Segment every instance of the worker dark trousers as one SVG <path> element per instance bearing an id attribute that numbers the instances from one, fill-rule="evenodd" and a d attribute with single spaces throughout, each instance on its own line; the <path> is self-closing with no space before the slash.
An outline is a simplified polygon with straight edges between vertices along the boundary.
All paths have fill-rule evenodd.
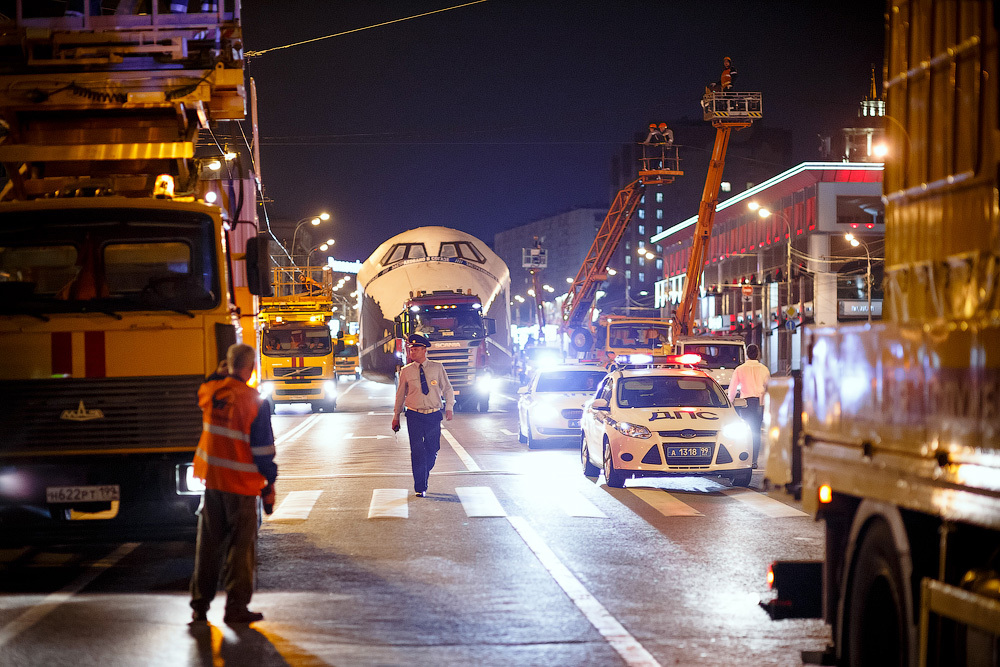
<path id="1" fill-rule="evenodd" d="M 428 487 L 429 474 L 435 463 L 437 454 L 440 448 L 440 439 L 441 423 L 443 414 L 441 410 L 426 414 L 406 409 L 407 428 L 411 453 L 411 463 L 414 481 L 414 488 L 416 492 L 425 492 Z"/>
<path id="2" fill-rule="evenodd" d="M 753 464 L 757 466 L 758 457 L 761 441 L 761 432 L 763 416 L 763 409 L 761 405 L 761 399 L 756 397 L 747 397 L 747 406 L 743 413 L 744 419 L 750 428 L 752 433 L 753 445 Z"/>
<path id="3" fill-rule="evenodd" d="M 204 494 L 199 516 L 194 573 L 191 582 L 191 606 L 195 611 L 206 612 L 216 593 L 221 569 L 227 594 L 226 605 L 227 612 L 239 613 L 247 608 L 253 592 L 258 522 L 256 496 L 246 496 L 207 488 Z"/>

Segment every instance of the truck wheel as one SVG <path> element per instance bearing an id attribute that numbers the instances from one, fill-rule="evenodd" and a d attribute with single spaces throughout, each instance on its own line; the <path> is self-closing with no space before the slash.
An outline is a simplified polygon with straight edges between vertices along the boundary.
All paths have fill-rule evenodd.
<path id="1" fill-rule="evenodd" d="M 572 332 L 570 339 L 570 343 L 576 352 L 585 352 L 589 350 L 593 343 L 593 336 L 587 329 L 579 328 Z"/>
<path id="2" fill-rule="evenodd" d="M 848 599 L 845 604 L 844 634 L 846 646 L 843 655 L 849 665 L 897 665 L 901 667 L 910 665 L 911 635 L 913 631 L 906 605 L 901 563 L 889 525 L 881 520 L 876 520 L 868 528 L 859 548 L 850 574 Z"/>
<path id="3" fill-rule="evenodd" d="M 604 465 L 603 469 L 607 485 L 614 488 L 623 488 L 626 477 L 624 473 L 615 469 L 611 453 L 610 443 L 605 442 L 603 458 Z"/>
<path id="4" fill-rule="evenodd" d="M 581 433 L 581 457 L 583 472 L 584 475 L 588 477 L 599 477 L 601 470 L 590 461 L 589 450 L 585 437 Z"/>
<path id="5" fill-rule="evenodd" d="M 478 403 L 478 409 L 480 413 L 487 413 L 489 409 L 489 396 L 488 394 L 479 398 Z"/>
<path id="6" fill-rule="evenodd" d="M 740 470 L 733 474 L 731 478 L 733 486 L 742 487 L 747 487 L 750 485 L 752 474 L 752 469 L 748 469 L 744 470 Z"/>

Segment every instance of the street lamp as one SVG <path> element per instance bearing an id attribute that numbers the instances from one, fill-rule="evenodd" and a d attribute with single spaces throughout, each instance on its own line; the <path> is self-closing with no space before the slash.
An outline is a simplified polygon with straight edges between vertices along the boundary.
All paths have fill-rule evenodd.
<path id="1" fill-rule="evenodd" d="M 297 223 L 293 233 L 293 239 L 291 247 L 291 254 L 295 256 L 296 240 L 298 231 L 304 224 L 308 223 L 314 226 L 318 226 L 321 222 L 328 221 L 331 217 L 329 213 L 323 212 L 316 216 L 310 216 L 302 219 Z"/>
<path id="2" fill-rule="evenodd" d="M 309 266 L 311 262 L 311 254 L 317 250 L 325 252 L 335 243 L 335 240 L 331 238 L 332 239 L 328 239 L 323 243 L 318 245 L 310 250 L 307 256 L 307 260 L 306 265 Z"/>
<path id="3" fill-rule="evenodd" d="M 867 263 L 866 268 L 866 287 L 867 309 L 867 322 L 871 324 L 871 256 L 867 244 L 854 236 L 852 233 L 847 233 L 844 238 L 854 247 L 862 246 L 865 250 Z"/>

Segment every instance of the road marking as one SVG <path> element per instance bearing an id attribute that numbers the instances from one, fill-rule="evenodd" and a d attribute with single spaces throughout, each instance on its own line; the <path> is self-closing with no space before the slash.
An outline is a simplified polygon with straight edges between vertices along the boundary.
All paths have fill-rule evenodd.
<path id="1" fill-rule="evenodd" d="M 268 522 L 280 521 L 306 520 L 322 492 L 321 490 L 311 490 L 309 491 L 295 491 L 288 493 L 271 515 L 266 518 Z"/>
<path id="2" fill-rule="evenodd" d="M 370 416 L 394 416 L 394 413 L 390 412 L 381 412 L 369 411 L 367 414 Z"/>
<path id="3" fill-rule="evenodd" d="M 508 517 L 508 520 L 552 577 L 594 627 L 629 666 L 642 667 L 659 667 L 659 663 L 585 587 L 559 559 L 551 549 L 523 517 Z"/>
<path id="4" fill-rule="evenodd" d="M 518 435 L 518 434 L 509 430 L 505 428 L 501 428 L 500 431 L 504 434 L 508 436 L 513 436 Z"/>
<path id="5" fill-rule="evenodd" d="M 320 417 L 320 414 L 313 414 L 296 427 L 275 439 L 275 445 L 283 444 L 288 439 L 299 436 L 313 426 Z"/>
<path id="6" fill-rule="evenodd" d="M 497 393 L 493 395 L 495 395 L 512 402 L 517 402 L 519 398 L 512 396 L 502 393 Z"/>
<path id="7" fill-rule="evenodd" d="M 368 519 L 379 518 L 408 518 L 408 489 L 374 489 L 368 513 Z"/>
<path id="8" fill-rule="evenodd" d="M 45 597 L 40 604 L 30 608 L 0 629 L 0 648 L 8 643 L 20 634 L 34 625 L 89 584 L 100 575 L 138 547 L 140 543 L 125 543 L 106 557 L 89 565 L 88 570 L 74 581 L 62 589 Z"/>
<path id="9" fill-rule="evenodd" d="M 490 487 L 457 487 L 456 492 L 468 517 L 504 517 L 506 513 Z"/>
<path id="10" fill-rule="evenodd" d="M 658 489 L 638 488 L 627 489 L 665 516 L 703 516 L 703 514 L 695 509 L 666 492 Z"/>
<path id="11" fill-rule="evenodd" d="M 447 429 L 442 429 L 441 432 L 442 436 L 446 439 L 469 471 L 479 471 L 481 469 L 467 452 Z"/>
<path id="12" fill-rule="evenodd" d="M 768 496 L 746 488 L 729 488 L 723 490 L 722 493 L 747 505 L 758 512 L 772 518 L 801 517 L 810 515 Z"/>
<path id="13" fill-rule="evenodd" d="M 345 439 L 388 439 L 394 437 L 380 434 L 372 435 L 354 435 L 353 433 L 349 433 L 342 437 Z"/>
<path id="14" fill-rule="evenodd" d="M 569 489 L 561 489 L 550 495 L 551 499 L 555 501 L 568 516 L 579 517 L 608 518 L 606 514 L 592 502 L 580 493 Z"/>
<path id="15" fill-rule="evenodd" d="M 339 398 L 345 395 L 356 387 L 359 386 L 360 382 L 358 381 L 354 381 L 348 388 L 341 393 L 339 393 L 338 398 Z"/>

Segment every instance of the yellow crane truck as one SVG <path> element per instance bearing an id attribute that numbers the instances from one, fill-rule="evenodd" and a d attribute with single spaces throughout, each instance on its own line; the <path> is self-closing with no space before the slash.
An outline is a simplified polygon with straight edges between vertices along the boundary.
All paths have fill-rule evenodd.
<path id="1" fill-rule="evenodd" d="M 833 645 L 815 660 L 838 665 L 998 665 L 1000 656 L 1000 211 L 997 16 L 995 3 L 946 0 L 893 0 L 888 4 L 885 79 L 888 150 L 884 174 L 886 307 L 882 323 L 809 328 L 802 346 L 801 451 L 803 508 L 825 523 L 826 557 L 822 562 L 776 562 L 771 573 L 777 597 L 764 606 L 776 617 L 822 616 L 832 627 Z"/>
<path id="2" fill-rule="evenodd" d="M 0 25 L 0 158 L 9 179 L 0 193 L 0 506 L 0 540 L 23 542 L 93 534 L 145 537 L 193 534 L 201 489 L 189 466 L 203 426 L 196 393 L 204 377 L 214 371 L 230 344 L 243 339 L 236 294 L 261 285 L 254 225 L 235 228 L 233 206 L 212 204 L 196 153 L 199 134 L 216 121 L 244 117 L 244 79 L 238 3 L 230 0 L 211 13 L 159 14 L 155 1 L 150 14 L 46 17 L 35 3 L 17 3 L 15 14 Z M 233 272 L 233 253 L 249 249 L 248 274 Z"/>

